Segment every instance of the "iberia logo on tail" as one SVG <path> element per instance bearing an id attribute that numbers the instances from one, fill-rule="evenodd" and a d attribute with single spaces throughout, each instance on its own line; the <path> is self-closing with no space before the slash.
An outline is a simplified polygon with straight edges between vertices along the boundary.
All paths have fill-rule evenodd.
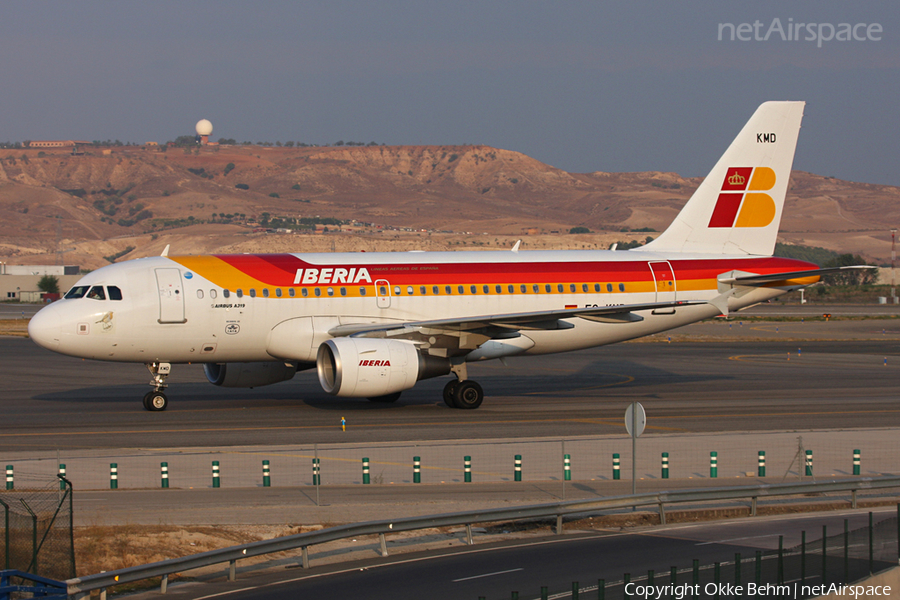
<path id="1" fill-rule="evenodd" d="M 763 193 L 772 189 L 776 181 L 775 171 L 768 167 L 731 167 L 727 171 L 714 209 L 708 225 L 711 228 L 750 227 L 764 227 L 773 222 L 776 211 L 775 202 L 769 194 Z"/>

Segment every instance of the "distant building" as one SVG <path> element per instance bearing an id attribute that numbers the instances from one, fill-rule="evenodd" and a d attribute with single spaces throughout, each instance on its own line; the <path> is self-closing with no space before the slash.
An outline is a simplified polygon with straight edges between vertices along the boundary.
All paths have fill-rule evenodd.
<path id="1" fill-rule="evenodd" d="M 92 142 L 85 141 L 63 140 L 51 140 L 49 141 L 30 141 L 28 147 L 31 148 L 53 148 L 72 147 L 80 145 L 88 145 Z"/>
<path id="2" fill-rule="evenodd" d="M 35 275 L 39 276 L 50 275 L 58 276 L 67 275 L 78 275 L 80 272 L 80 267 L 75 265 L 66 266 L 58 265 L 16 265 L 0 263 L 0 275 Z"/>

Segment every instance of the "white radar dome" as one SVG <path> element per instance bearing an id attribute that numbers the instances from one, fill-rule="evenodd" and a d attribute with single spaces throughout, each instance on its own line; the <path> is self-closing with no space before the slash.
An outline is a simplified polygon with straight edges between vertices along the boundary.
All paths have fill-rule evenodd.
<path id="1" fill-rule="evenodd" d="M 205 119 L 199 120 L 196 125 L 196 133 L 201 136 L 205 135 L 207 136 L 211 134 L 213 130 L 213 127 L 210 121 Z"/>

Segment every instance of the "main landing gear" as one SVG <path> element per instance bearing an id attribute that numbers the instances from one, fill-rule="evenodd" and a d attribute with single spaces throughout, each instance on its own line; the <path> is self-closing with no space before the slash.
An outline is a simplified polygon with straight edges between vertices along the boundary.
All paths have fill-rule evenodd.
<path id="1" fill-rule="evenodd" d="M 484 399 L 484 393 L 482 387 L 475 381 L 467 379 L 466 364 L 464 362 L 458 365 L 454 365 L 451 369 L 458 379 L 449 381 L 443 391 L 443 398 L 446 405 L 452 408 L 465 409 L 476 409 L 481 405 Z"/>
<path id="2" fill-rule="evenodd" d="M 171 372 L 171 363 L 151 363 L 146 365 L 153 376 L 150 384 L 154 389 L 143 396 L 143 403 L 145 410 L 156 412 L 166 410 L 168 403 L 168 397 L 162 392 L 167 386 L 166 379 Z"/>

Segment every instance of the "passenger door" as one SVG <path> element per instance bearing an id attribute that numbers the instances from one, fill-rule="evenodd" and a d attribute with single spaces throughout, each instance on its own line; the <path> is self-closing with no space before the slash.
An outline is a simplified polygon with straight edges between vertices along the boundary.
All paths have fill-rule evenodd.
<path id="1" fill-rule="evenodd" d="M 157 268 L 155 270 L 160 304 L 159 323 L 186 323 L 181 273 L 178 268 Z"/>

